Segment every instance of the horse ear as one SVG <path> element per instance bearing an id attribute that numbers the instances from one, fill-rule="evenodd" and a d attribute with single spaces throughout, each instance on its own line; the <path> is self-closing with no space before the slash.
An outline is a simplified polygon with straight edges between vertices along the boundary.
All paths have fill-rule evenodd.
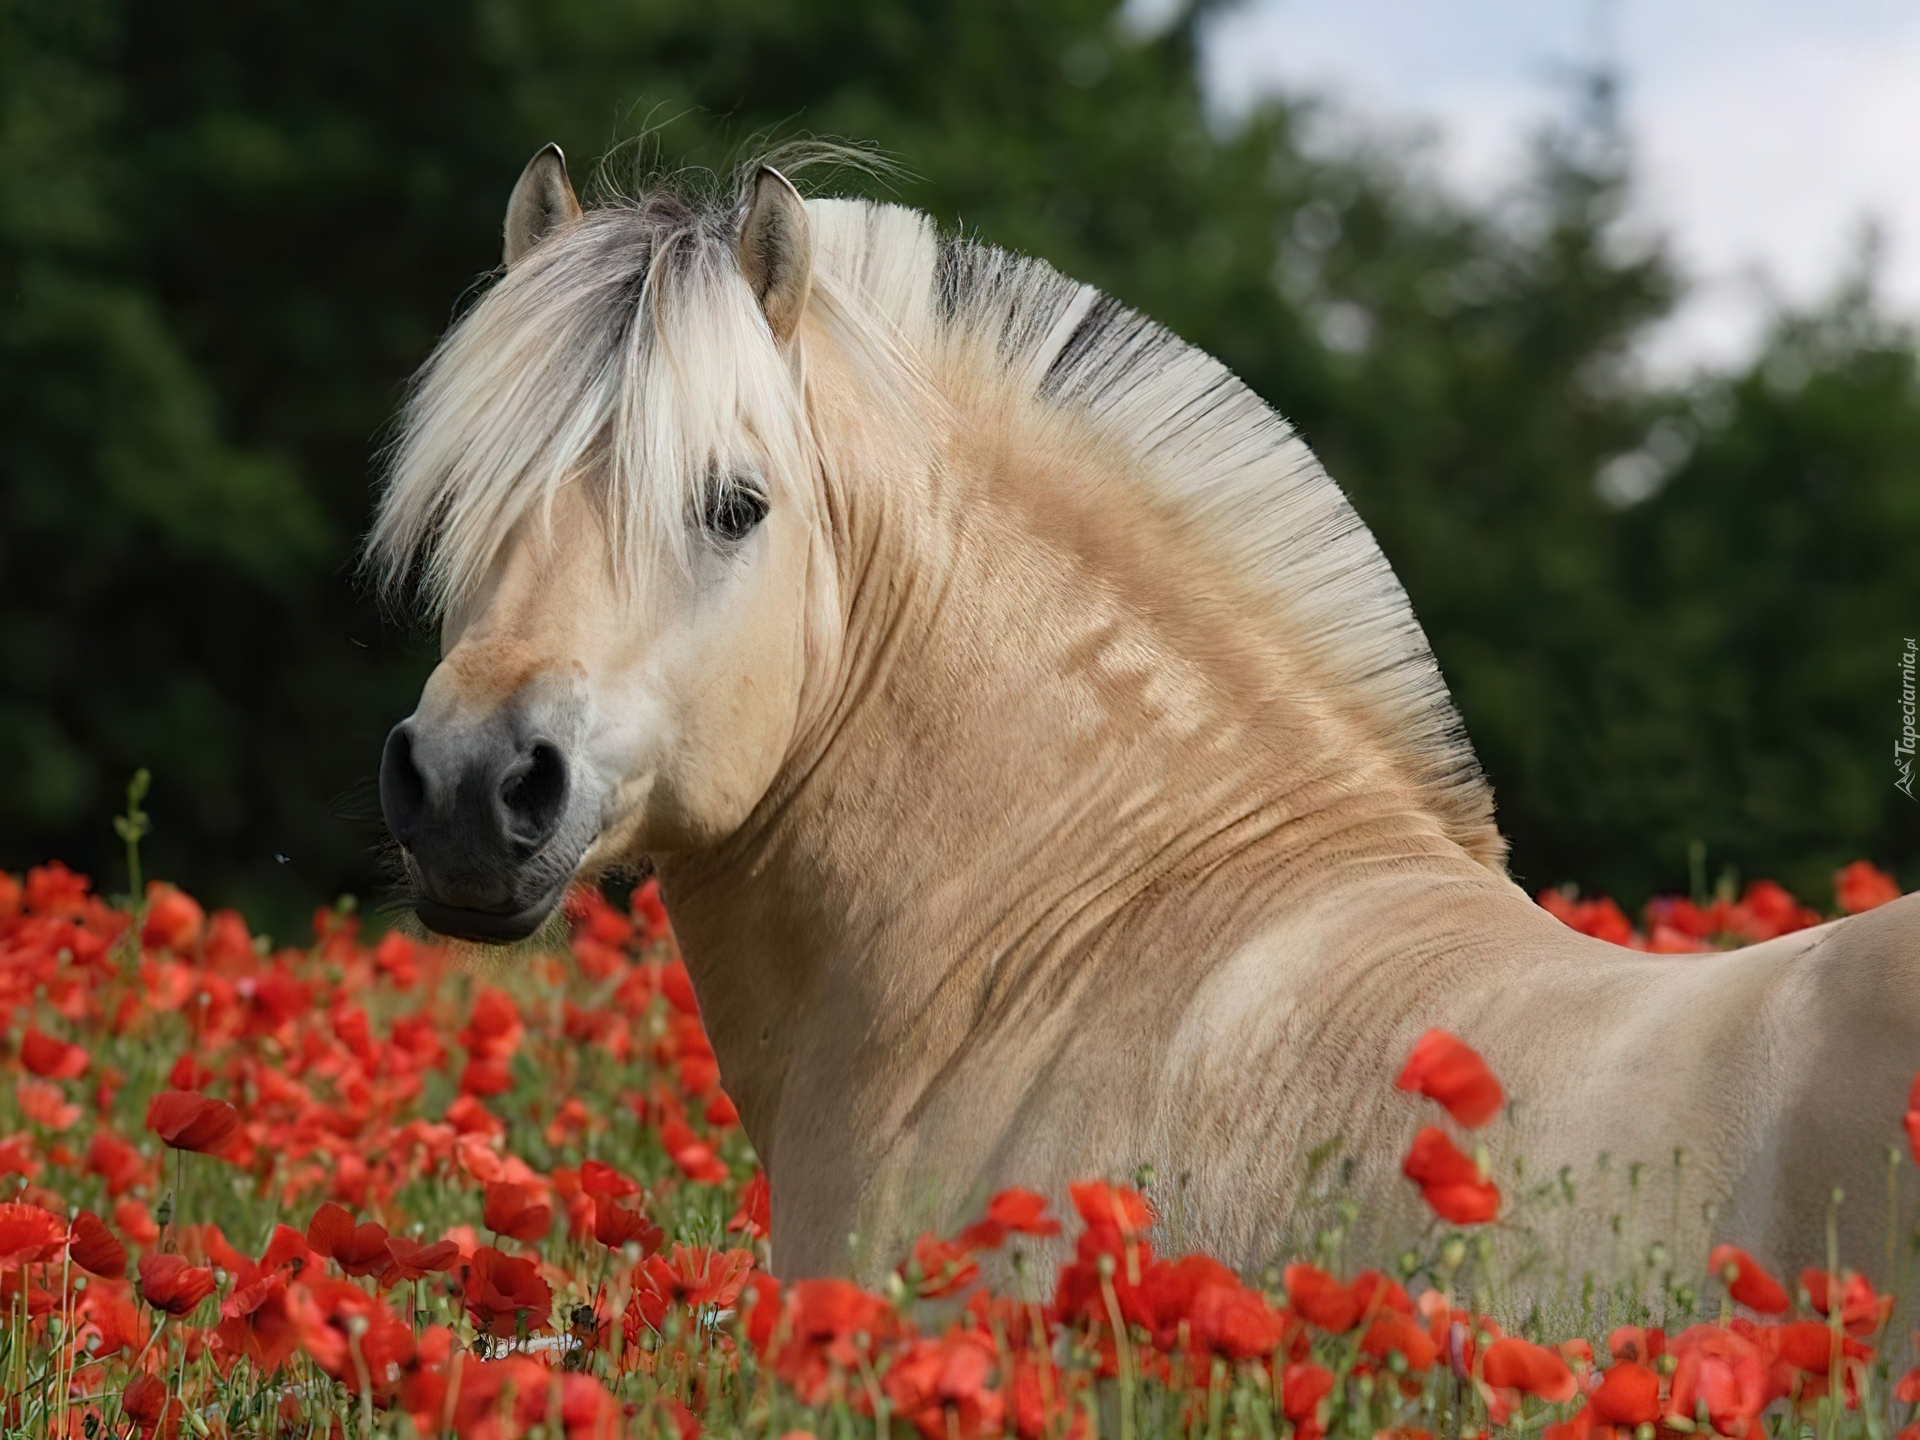
<path id="1" fill-rule="evenodd" d="M 551 231 L 580 217 L 582 210 L 568 177 L 564 154 L 557 144 L 549 144 L 532 157 L 516 183 L 509 200 L 504 225 L 504 258 L 506 265 L 513 265 Z"/>
<path id="2" fill-rule="evenodd" d="M 805 204 L 794 186 L 778 170 L 762 165 L 755 177 L 739 240 L 739 261 L 744 275 L 759 300 L 776 341 L 785 345 L 796 329 L 809 297 L 811 278 L 811 238 Z"/>

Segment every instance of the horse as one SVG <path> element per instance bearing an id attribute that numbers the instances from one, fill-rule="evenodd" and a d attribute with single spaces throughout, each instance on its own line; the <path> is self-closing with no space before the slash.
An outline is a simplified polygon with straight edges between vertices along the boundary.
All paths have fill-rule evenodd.
<path id="1" fill-rule="evenodd" d="M 450 937 L 505 944 L 536 930 L 572 883 L 650 865 L 685 960 L 726 1088 L 770 1179 L 775 1272 L 879 1278 L 921 1229 L 954 1222 L 1000 1186 L 1030 1186 L 1059 1203 L 1078 1178 L 1150 1179 L 1160 1227 L 1254 1274 L 1336 1193 L 1387 1243 L 1422 1223 L 1398 1162 L 1426 1110 L 1391 1084 L 1416 1038 L 1437 1026 L 1480 1050 L 1514 1098 L 1488 1140 L 1504 1184 L 1562 1176 L 1569 1245 L 1594 1255 L 1624 1205 L 1658 1220 L 1678 1264 L 1724 1235 L 1779 1263 L 1824 1262 L 1835 1185 L 1846 1255 L 1866 1271 L 1879 1254 L 1887 1158 L 1920 1053 L 1919 897 L 1728 954 L 1649 956 L 1574 933 L 1509 879 L 1490 792 L 1406 595 L 1354 508 L 1287 422 L 1214 359 L 1094 288 L 887 203 L 803 196 L 769 164 L 708 195 L 672 182 L 583 209 L 556 146 L 530 161 L 508 200 L 502 275 L 440 341 L 406 396 L 366 552 L 376 582 L 438 620 L 443 656 L 381 755 L 378 792 L 423 924 Z"/>

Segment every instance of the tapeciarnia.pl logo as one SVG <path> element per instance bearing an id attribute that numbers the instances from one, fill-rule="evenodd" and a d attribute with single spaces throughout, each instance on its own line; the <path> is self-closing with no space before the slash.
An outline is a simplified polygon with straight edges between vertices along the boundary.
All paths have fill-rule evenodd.
<path id="1" fill-rule="evenodd" d="M 1916 731 L 1916 640 L 1907 636 L 1900 662 L 1902 732 L 1894 747 L 1894 758 L 1897 772 L 1896 787 L 1911 800 L 1915 798 L 1913 768 L 1917 741 L 1920 737 Z"/>

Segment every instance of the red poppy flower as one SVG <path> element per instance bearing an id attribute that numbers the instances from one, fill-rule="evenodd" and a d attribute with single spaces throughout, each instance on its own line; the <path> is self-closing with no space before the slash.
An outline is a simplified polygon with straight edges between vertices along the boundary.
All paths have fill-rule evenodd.
<path id="1" fill-rule="evenodd" d="M 700 1011 L 689 973 L 683 960 L 675 958 L 663 967 L 660 974 L 660 992 L 674 1010 L 683 1015 L 697 1018 Z"/>
<path id="2" fill-rule="evenodd" d="M 589 1158 L 583 1162 L 578 1173 L 579 1187 L 585 1193 L 597 1197 L 604 1195 L 618 1198 L 640 1194 L 642 1187 L 607 1164 Z"/>
<path id="3" fill-rule="evenodd" d="M 183 955 L 194 950 L 204 930 L 205 914 L 201 906 L 189 896 L 174 887 L 156 881 L 149 884 L 147 894 L 148 909 L 141 936 L 143 944 L 151 948 L 164 948 Z"/>
<path id="4" fill-rule="evenodd" d="M 958 1239 L 976 1248 L 989 1249 L 1000 1246 L 1009 1234 L 1018 1233 L 1042 1237 L 1057 1235 L 1061 1232 L 1060 1222 L 1047 1213 L 1047 1199 L 1036 1192 L 1019 1188 L 1009 1188 L 994 1195 L 990 1200 L 984 1217 L 960 1232 Z"/>
<path id="5" fill-rule="evenodd" d="M 1536 897 L 1540 906 L 1565 924 L 1579 932 L 1621 946 L 1630 946 L 1634 937 L 1631 923 L 1610 896 L 1594 900 L 1574 899 L 1556 890 L 1544 890 Z"/>
<path id="6" fill-rule="evenodd" d="M 81 1211 L 74 1219 L 71 1232 L 70 1254 L 75 1264 L 95 1275 L 104 1278 L 119 1278 L 125 1274 L 128 1256 L 125 1246 L 98 1217 L 89 1211 Z"/>
<path id="7" fill-rule="evenodd" d="M 83 1075 L 90 1062 L 89 1053 L 81 1047 L 48 1035 L 29 1025 L 23 1036 L 20 1055 L 24 1067 L 36 1076 L 52 1079 L 72 1079 Z"/>
<path id="8" fill-rule="evenodd" d="M 145 1203 L 139 1200 L 129 1198 L 120 1200 L 114 1207 L 114 1222 L 123 1234 L 136 1244 L 145 1247 L 153 1244 L 159 1239 L 160 1231 Z"/>
<path id="9" fill-rule="evenodd" d="M 24 905 L 27 912 L 35 915 L 79 918 L 85 914 L 89 899 L 90 880 L 57 860 L 46 865 L 33 867 L 28 870 L 24 892 Z"/>
<path id="10" fill-rule="evenodd" d="M 657 881 L 651 879 L 633 891 L 630 902 L 630 910 L 639 929 L 642 943 L 650 943 L 666 934 L 669 924 L 664 906 L 659 897 Z"/>
<path id="11" fill-rule="evenodd" d="M 1345 1333 L 1360 1321 L 1364 1303 L 1354 1290 L 1326 1272 L 1310 1264 L 1297 1263 L 1286 1266 L 1283 1279 L 1290 1307 L 1310 1324 L 1334 1334 Z"/>
<path id="12" fill-rule="evenodd" d="M 738 1304 L 746 1322 L 746 1338 L 756 1354 L 765 1355 L 781 1313 L 782 1290 L 778 1281 L 764 1272 L 756 1270 L 749 1273 Z"/>
<path id="13" fill-rule="evenodd" d="M 67 1100 L 64 1090 L 55 1082 L 24 1078 L 16 1085 L 16 1100 L 23 1118 L 54 1134 L 65 1132 L 78 1122 L 84 1113 L 81 1105 Z"/>
<path id="14" fill-rule="evenodd" d="M 215 1256 L 215 1245 L 208 1245 L 209 1257 L 230 1271 L 233 1287 L 221 1303 L 219 1324 L 215 1328 L 222 1347 L 232 1354 L 245 1355 L 262 1374 L 272 1374 L 290 1359 L 299 1341 L 287 1299 L 288 1274 L 274 1262 L 275 1255 L 287 1250 L 290 1236 L 299 1253 L 308 1253 L 304 1242 L 286 1226 L 277 1226 L 266 1255 L 257 1263 L 233 1252 Z M 304 1264 L 295 1264 L 289 1268 L 302 1269 Z"/>
<path id="15" fill-rule="evenodd" d="M 1130 1189 L 1093 1181 L 1070 1185 L 1070 1199 L 1085 1223 L 1091 1228 L 1108 1227 L 1128 1236 L 1144 1234 L 1153 1224 L 1152 1210 L 1145 1198 Z"/>
<path id="16" fill-rule="evenodd" d="M 1362 1352 L 1384 1362 L 1394 1352 L 1400 1353 L 1409 1369 L 1416 1372 L 1429 1368 L 1438 1357 L 1439 1350 L 1429 1331 L 1398 1311 L 1389 1310 L 1379 1314 L 1368 1326 L 1361 1343 Z"/>
<path id="17" fill-rule="evenodd" d="M 1757 943 L 1820 923 L 1820 916 L 1803 906 L 1777 882 L 1762 879 L 1750 883 L 1739 901 L 1728 909 L 1725 927 L 1749 943 Z"/>
<path id="18" fill-rule="evenodd" d="M 251 1035 L 268 1035 L 282 1032 L 308 1011 L 313 999 L 311 988 L 280 968 L 274 968 L 254 976 L 247 977 L 240 983 L 239 992 L 246 1002 L 247 1012 L 246 1032 Z"/>
<path id="19" fill-rule="evenodd" d="M 1607 1339 L 1609 1353 L 1615 1361 L 1629 1361 L 1652 1366 L 1667 1352 L 1664 1329 L 1657 1327 L 1621 1326 L 1610 1332 Z"/>
<path id="20" fill-rule="evenodd" d="M 529 1243 L 536 1243 L 545 1238 L 551 1226 L 552 1208 L 541 1200 L 540 1192 L 533 1187 L 504 1182 L 486 1185 L 483 1224 L 497 1234 Z"/>
<path id="21" fill-rule="evenodd" d="M 1506 1102 L 1503 1088 L 1477 1052 L 1447 1032 L 1432 1028 L 1417 1042 L 1395 1084 L 1401 1090 L 1419 1093 L 1440 1103 L 1458 1124 L 1475 1129 L 1496 1117 Z"/>
<path id="22" fill-rule="evenodd" d="M 145 1124 L 173 1149 L 218 1154 L 239 1128 L 239 1116 L 232 1105 L 194 1092 L 171 1090 L 158 1093 L 149 1104 Z"/>
<path id="23" fill-rule="evenodd" d="M 1498 1188 L 1482 1175 L 1474 1161 L 1461 1152 L 1443 1132 L 1432 1126 L 1419 1131 L 1402 1166 L 1405 1176 L 1420 1186 L 1424 1201 L 1446 1221 L 1463 1225 L 1489 1222 L 1497 1215 L 1500 1199 Z"/>
<path id="24" fill-rule="evenodd" d="M 949 1241 L 929 1232 L 921 1235 L 915 1240 L 910 1256 L 898 1269 L 897 1273 L 914 1284 L 916 1294 L 922 1298 L 935 1298 L 955 1293 L 978 1279 L 980 1271 L 970 1247 L 957 1241 Z"/>
<path id="25" fill-rule="evenodd" d="M 770 1234 L 770 1196 L 769 1183 L 764 1170 L 757 1170 L 742 1192 L 740 1202 L 728 1224 L 729 1232 L 744 1232 L 757 1239 L 766 1239 Z"/>
<path id="26" fill-rule="evenodd" d="M 1189 1326 L 1187 1341 L 1193 1343 L 1190 1321 L 1196 1295 L 1203 1287 L 1218 1286 L 1230 1289 L 1240 1287 L 1238 1277 L 1219 1262 L 1205 1255 L 1188 1255 L 1176 1261 L 1159 1261 L 1147 1267 L 1141 1278 L 1138 1298 L 1145 1315 L 1145 1328 L 1151 1331 L 1155 1345 L 1170 1352 L 1181 1344 L 1182 1325 Z M 990 1308 L 996 1301 L 978 1295 L 971 1306 L 977 1318 L 992 1324 Z"/>
<path id="27" fill-rule="evenodd" d="M 167 1074 L 168 1087 L 175 1090 L 198 1091 L 212 1082 L 215 1077 L 213 1070 L 191 1052 L 182 1052 Z"/>
<path id="28" fill-rule="evenodd" d="M 497 988 L 483 987 L 476 996 L 468 1025 L 455 1037 L 474 1059 L 507 1062 L 516 1053 L 524 1035 L 524 1024 L 512 997 Z"/>
<path id="29" fill-rule="evenodd" d="M 664 1237 L 662 1230 L 651 1222 L 642 1210 L 611 1195 L 602 1194 L 594 1197 L 594 1235 L 598 1242 L 612 1249 L 618 1249 L 630 1243 L 638 1244 L 645 1254 L 657 1251 Z"/>
<path id="30" fill-rule="evenodd" d="M 415 1281 L 424 1279 L 427 1274 L 448 1271 L 459 1259 L 459 1248 L 455 1241 L 445 1239 L 429 1244 L 422 1244 L 403 1236 L 389 1236 L 386 1242 L 391 1262 L 382 1279 L 383 1284 L 389 1285 L 399 1281 Z"/>
<path id="31" fill-rule="evenodd" d="M 1596 1419 L 1607 1424 L 1630 1426 L 1656 1423 L 1660 1417 L 1660 1379 L 1654 1371 L 1635 1361 L 1618 1361 L 1604 1372 L 1590 1402 Z"/>
<path id="32" fill-rule="evenodd" d="M 38 1206 L 20 1203 L 2 1203 L 0 1207 L 0 1272 L 57 1259 L 67 1239 L 67 1227 L 54 1215 Z"/>
<path id="33" fill-rule="evenodd" d="M 474 1134 L 490 1138 L 505 1135 L 505 1124 L 477 1098 L 468 1094 L 462 1094 L 449 1104 L 445 1113 L 445 1122 L 460 1134 Z"/>
<path id="34" fill-rule="evenodd" d="M 302 1233 L 284 1224 L 276 1224 L 259 1264 L 262 1270 L 283 1270 L 291 1277 L 300 1276 L 317 1265 L 318 1257 Z"/>
<path id="35" fill-rule="evenodd" d="M 688 1179 L 707 1184 L 721 1184 L 730 1178 L 730 1172 L 710 1146 L 700 1140 L 685 1121 L 670 1116 L 659 1127 L 661 1141 L 669 1156 Z"/>
<path id="36" fill-rule="evenodd" d="M 1322 1405 L 1332 1393 L 1334 1382 L 1333 1374 L 1319 1365 L 1305 1362 L 1287 1364 L 1281 1374 L 1281 1407 L 1286 1418 L 1294 1424 L 1297 1440 L 1314 1440 L 1325 1433 Z"/>
<path id="37" fill-rule="evenodd" d="M 1141 1284 L 1152 1271 L 1154 1256 L 1150 1239 L 1136 1232 L 1119 1228 L 1109 1219 L 1107 1223 L 1089 1224 L 1076 1243 L 1074 1260 L 1058 1268 L 1053 1304 L 1062 1316 L 1107 1324 L 1112 1300 L 1117 1302 L 1125 1323 L 1150 1325 L 1151 1310 Z M 1096 1190 L 1108 1193 L 1091 1199 L 1081 1213 L 1114 1215 L 1107 1186 L 1100 1184 Z M 1145 1202 L 1128 1190 L 1129 1201 L 1121 1200 L 1122 1216 L 1131 1224 L 1145 1214 Z M 1102 1368 L 1104 1374 L 1116 1374 L 1117 1355 L 1109 1348 Z"/>
<path id="38" fill-rule="evenodd" d="M 182 1399 L 171 1397 L 167 1384 L 155 1376 L 143 1372 L 130 1381 L 121 1394 L 122 1411 L 137 1424 L 144 1436 L 161 1436 L 165 1440 L 170 1440 L 178 1434 L 186 1412 Z"/>
<path id="39" fill-rule="evenodd" d="M 258 958 L 253 939 L 245 920 L 238 912 L 230 909 L 215 912 L 209 919 L 205 934 L 204 957 L 209 964 L 228 971 L 249 970 L 255 966 Z"/>
<path id="40" fill-rule="evenodd" d="M 1768 1362 L 1758 1347 L 1740 1335 L 1716 1325 L 1696 1325 L 1678 1335 L 1671 1346 L 1677 1362 L 1670 1381 L 1669 1415 L 1692 1421 L 1703 1405 L 1715 1432 L 1722 1435 L 1742 1436 L 1771 1399 Z"/>
<path id="41" fill-rule="evenodd" d="M 1730 1244 L 1723 1244 L 1713 1249 L 1709 1258 L 1709 1271 L 1726 1285 L 1729 1294 L 1734 1301 L 1762 1314 L 1771 1315 L 1783 1314 L 1789 1309 L 1790 1299 L 1782 1285 L 1747 1252 Z"/>
<path id="42" fill-rule="evenodd" d="M 376 1394 L 391 1394 L 396 1389 L 401 1367 L 414 1357 L 412 1328 L 382 1302 L 351 1283 L 323 1274 L 287 1288 L 287 1306 L 301 1349 L 328 1374 L 358 1394 L 362 1369 Z"/>
<path id="43" fill-rule="evenodd" d="M 1920 1073 L 1917 1073 L 1910 1085 L 1907 1109 L 1904 1116 L 1904 1127 L 1909 1138 L 1910 1148 L 1917 1164 L 1920 1164 Z"/>
<path id="44" fill-rule="evenodd" d="M 138 1266 L 140 1293 L 148 1305 L 176 1317 L 191 1313 L 216 1287 L 211 1269 L 193 1266 L 176 1254 L 142 1256 Z"/>
<path id="45" fill-rule="evenodd" d="M 1487 1384 L 1502 1389 L 1514 1389 L 1557 1403 L 1572 1400 L 1578 1389 L 1574 1375 L 1563 1359 L 1552 1350 L 1515 1337 L 1495 1339 L 1487 1348 L 1482 1359 L 1482 1375 Z"/>
<path id="46" fill-rule="evenodd" d="M 1891 1311 L 1893 1300 L 1891 1296 L 1877 1296 L 1866 1277 L 1850 1271 L 1844 1274 L 1840 1294 L 1842 1325 L 1848 1336 L 1863 1337 L 1878 1329 Z M 1822 1315 L 1830 1314 L 1830 1278 L 1825 1271 L 1810 1268 L 1802 1271 L 1801 1284 L 1812 1307 Z"/>
<path id="47" fill-rule="evenodd" d="M 235 1354 L 246 1356 L 260 1373 L 269 1376 L 286 1364 L 299 1346 L 299 1333 L 288 1301 L 287 1280 L 282 1274 L 266 1275 L 232 1296 L 222 1307 L 223 1318 L 215 1328 L 223 1348 Z"/>
<path id="48" fill-rule="evenodd" d="M 101 1176 L 106 1181 L 108 1197 L 116 1199 L 141 1182 L 146 1173 L 147 1162 L 132 1145 L 105 1130 L 96 1130 L 89 1143 L 83 1164 L 83 1173 Z"/>
<path id="49" fill-rule="evenodd" d="M 104 1359 L 122 1351 L 137 1352 L 146 1344 L 150 1332 L 144 1313 L 134 1301 L 130 1287 L 123 1282 L 108 1282 L 89 1286 L 79 1299 L 79 1312 L 83 1322 L 76 1339 L 83 1346 L 97 1337 L 98 1345 L 90 1351 L 96 1358 Z"/>
<path id="50" fill-rule="evenodd" d="M 529 1357 L 511 1354 L 491 1362 L 468 1358 L 457 1368 L 458 1386 L 449 1387 L 445 1362 L 411 1368 L 402 1386 L 401 1401 L 412 1416 L 416 1433 L 505 1439 L 539 1430 L 548 1435 L 573 1440 L 604 1440 L 626 1433 L 621 1406 L 597 1379 L 587 1374 L 557 1372 Z M 647 1433 L 682 1440 L 699 1440 L 699 1423 L 677 1400 L 656 1399 Z"/>
<path id="51" fill-rule="evenodd" d="M 937 1338 L 915 1340 L 888 1368 L 881 1384 L 900 1416 L 914 1425 L 927 1440 L 977 1440 L 980 1436 L 1000 1433 L 1004 1399 L 989 1383 L 999 1368 L 993 1339 L 977 1330 L 955 1330 Z"/>
<path id="52" fill-rule="evenodd" d="M 511 1072 L 505 1062 L 491 1059 L 477 1057 L 469 1060 L 463 1068 L 459 1082 L 460 1093 L 483 1097 L 497 1096 L 511 1090 L 513 1083 Z"/>
<path id="53" fill-rule="evenodd" d="M 337 1203 L 329 1201 L 318 1207 L 310 1221 L 306 1236 L 307 1243 L 315 1254 L 334 1259 L 348 1276 L 363 1276 L 383 1273 L 391 1263 L 388 1234 L 384 1227 L 372 1222 L 355 1224 L 351 1213 Z"/>
<path id="54" fill-rule="evenodd" d="M 988 1220 L 1005 1226 L 1008 1231 L 1038 1237 L 1050 1237 L 1061 1233 L 1061 1223 L 1048 1212 L 1047 1199 L 1035 1191 L 1013 1187 L 997 1192 L 989 1201 L 986 1216 Z"/>
<path id="55" fill-rule="evenodd" d="M 1855 860 L 1836 873 L 1834 879 L 1835 896 L 1840 908 L 1847 913 L 1860 913 L 1900 898 L 1902 892 L 1894 878 L 1865 860 Z"/>
<path id="56" fill-rule="evenodd" d="M 1789 1366 L 1816 1375 L 1827 1375 L 1833 1358 L 1835 1337 L 1829 1325 L 1823 1321 L 1803 1320 L 1771 1326 L 1759 1332 L 1768 1354 Z M 1843 1359 L 1849 1355 L 1849 1347 L 1860 1348 L 1860 1342 L 1843 1338 L 1839 1351 Z"/>
<path id="57" fill-rule="evenodd" d="M 625 1318 L 630 1340 L 638 1345 L 640 1323 L 659 1331 L 670 1306 L 679 1304 L 691 1309 L 731 1307 L 740 1295 L 754 1263 L 751 1253 L 739 1250 L 717 1251 L 675 1243 L 670 1255 L 655 1254 L 633 1270 L 633 1297 Z"/>
<path id="58" fill-rule="evenodd" d="M 899 1329 L 898 1317 L 885 1300 L 845 1281 L 834 1279 L 799 1280 L 785 1291 L 783 1311 L 776 1317 L 764 1294 L 752 1315 L 751 1331 L 774 1372 L 791 1387 L 804 1405 L 819 1405 L 838 1377 L 857 1372 L 861 1361 L 889 1342 Z"/>
<path id="59" fill-rule="evenodd" d="M 508 1256 L 493 1247 L 480 1247 L 475 1251 L 468 1268 L 464 1299 L 465 1307 L 482 1333 L 505 1336 L 544 1328 L 551 1310 L 551 1291 L 533 1262 Z"/>
<path id="60" fill-rule="evenodd" d="M 1247 1361 L 1272 1354 L 1285 1337 L 1290 1317 L 1269 1305 L 1262 1294 L 1239 1283 L 1234 1276 L 1198 1284 L 1187 1304 L 1185 1317 L 1190 1340 L 1195 1349 L 1217 1355 L 1232 1361 Z"/>

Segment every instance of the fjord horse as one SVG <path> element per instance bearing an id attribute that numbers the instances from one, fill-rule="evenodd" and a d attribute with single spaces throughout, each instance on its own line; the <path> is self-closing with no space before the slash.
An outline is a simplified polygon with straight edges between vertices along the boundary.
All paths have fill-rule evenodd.
<path id="1" fill-rule="evenodd" d="M 582 212 L 556 148 L 532 160 L 508 204 L 504 275 L 446 335 L 411 390 L 369 552 L 384 582 L 419 597 L 441 623 L 444 656 L 383 755 L 380 792 L 425 924 L 454 937 L 503 942 L 535 930 L 572 882 L 643 861 L 654 866 L 725 1081 L 772 1183 L 774 1262 L 781 1274 L 884 1273 L 917 1230 L 963 1215 L 993 1188 L 1152 1173 L 1162 1226 L 1249 1272 L 1300 1239 L 1309 1151 L 1338 1136 L 1341 1184 L 1382 1238 L 1421 1223 L 1397 1166 L 1413 1128 L 1435 1117 L 1390 1085 L 1415 1038 L 1440 1025 L 1483 1051 L 1515 1101 L 1488 1137 L 1509 1193 L 1566 1168 L 1568 1241 L 1595 1255 L 1611 1215 L 1631 1207 L 1696 1268 L 1710 1238 L 1733 1237 L 1778 1263 L 1821 1262 L 1831 1188 L 1843 1185 L 1846 1254 L 1865 1270 L 1878 1258 L 1886 1157 L 1920 1053 L 1919 898 L 1729 954 L 1649 957 L 1572 933 L 1508 879 L 1490 796 L 1408 601 L 1367 529 L 1291 428 L 1211 357 L 1050 266 L 946 235 L 907 208 L 801 196 L 768 167 L 706 201 L 663 189 Z"/>

